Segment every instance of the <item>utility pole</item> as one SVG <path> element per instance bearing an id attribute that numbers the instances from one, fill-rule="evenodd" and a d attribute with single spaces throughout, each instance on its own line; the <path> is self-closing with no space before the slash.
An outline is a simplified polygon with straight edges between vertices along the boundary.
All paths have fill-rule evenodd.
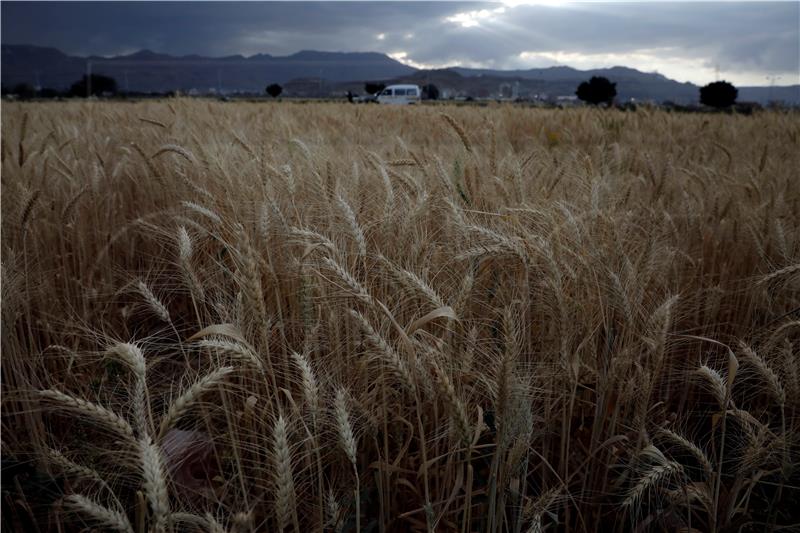
<path id="1" fill-rule="evenodd" d="M 765 77 L 770 82 L 769 89 L 769 102 L 767 103 L 772 103 L 774 96 L 774 90 L 775 82 L 780 79 L 781 79 L 781 76 L 771 75 Z"/>

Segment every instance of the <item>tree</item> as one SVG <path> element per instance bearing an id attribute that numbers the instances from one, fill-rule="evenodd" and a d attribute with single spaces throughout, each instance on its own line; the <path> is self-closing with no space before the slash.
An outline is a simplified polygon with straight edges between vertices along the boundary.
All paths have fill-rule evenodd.
<path id="1" fill-rule="evenodd" d="M 422 87 L 422 95 L 423 99 L 438 100 L 439 96 L 440 96 L 440 92 L 437 86 L 433 84 L 427 84 Z"/>
<path id="2" fill-rule="evenodd" d="M 19 99 L 24 100 L 34 98 L 36 95 L 36 90 L 34 86 L 28 83 L 19 83 L 14 86 L 11 91 L 12 94 L 16 94 Z"/>
<path id="3" fill-rule="evenodd" d="M 90 94 L 94 96 L 100 96 L 106 94 L 116 94 L 117 90 L 117 83 L 115 79 L 111 77 L 97 74 L 92 74 L 90 77 L 84 76 L 70 87 L 69 93 L 71 96 L 84 97 Z"/>
<path id="4" fill-rule="evenodd" d="M 44 87 L 39 92 L 39 97 L 44 98 L 56 98 L 62 95 L 57 89 L 50 88 Z"/>
<path id="5" fill-rule="evenodd" d="M 274 98 L 278 97 L 282 92 L 282 88 L 279 84 L 275 83 L 268 85 L 265 90 L 267 94 Z"/>
<path id="6" fill-rule="evenodd" d="M 704 105 L 717 108 L 726 108 L 735 104 L 738 94 L 738 90 L 730 83 L 726 81 L 717 81 L 700 88 L 700 102 Z"/>
<path id="7" fill-rule="evenodd" d="M 603 77 L 594 76 L 587 82 L 582 82 L 578 87 L 575 93 L 580 100 L 596 105 L 603 103 L 611 104 L 616 95 L 616 83 L 610 82 L 607 78 Z"/>
<path id="8" fill-rule="evenodd" d="M 385 89 L 386 85 L 382 83 L 367 82 L 364 86 L 365 92 L 370 95 L 373 95 L 378 93 Z"/>

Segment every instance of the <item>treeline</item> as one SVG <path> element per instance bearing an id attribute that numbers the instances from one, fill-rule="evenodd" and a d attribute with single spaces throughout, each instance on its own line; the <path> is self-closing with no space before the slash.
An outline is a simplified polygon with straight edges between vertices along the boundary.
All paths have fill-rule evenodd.
<path id="1" fill-rule="evenodd" d="M 575 93 L 580 100 L 593 105 L 613 105 L 617 94 L 616 84 L 604 77 L 594 77 L 579 85 Z M 738 95 L 738 90 L 730 83 L 726 81 L 716 81 L 699 88 L 699 100 L 702 105 L 719 109 L 729 108 L 735 105 Z"/>
<path id="2" fill-rule="evenodd" d="M 18 99 L 25 100 L 37 98 L 71 98 L 127 96 L 132 97 L 161 97 L 178 95 L 177 91 L 158 92 L 120 91 L 116 80 L 112 77 L 98 74 L 83 75 L 66 90 L 35 87 L 29 83 L 20 83 L 12 87 L 2 86 L 2 96 L 13 95 Z M 604 77 L 595 76 L 579 84 L 575 92 L 577 99 L 588 104 L 598 106 L 630 108 L 633 104 L 629 102 L 617 103 L 617 84 Z M 738 91 L 734 85 L 726 81 L 716 81 L 699 88 L 699 101 L 702 106 L 718 109 L 730 109 L 737 107 L 746 106 L 752 111 L 761 105 L 748 102 L 737 106 Z M 363 86 L 367 97 L 360 97 L 361 101 L 372 99 L 386 87 L 385 83 L 375 82 L 368 82 Z M 437 100 L 440 96 L 440 89 L 434 84 L 422 85 L 422 100 Z M 265 93 L 275 99 L 283 93 L 283 87 L 275 82 L 265 87 Z M 697 107 L 664 102 L 665 106 L 676 110 L 689 111 L 702 109 Z M 348 91 L 346 96 L 349 101 L 354 101 L 358 96 Z"/>
<path id="3" fill-rule="evenodd" d="M 85 75 L 79 80 L 73 83 L 70 88 L 64 91 L 52 88 L 44 88 L 38 89 L 29 83 L 20 83 L 10 88 L 2 85 L 2 95 L 13 94 L 20 99 L 68 97 L 114 96 L 119 93 L 117 81 L 112 77 L 96 74 Z"/>

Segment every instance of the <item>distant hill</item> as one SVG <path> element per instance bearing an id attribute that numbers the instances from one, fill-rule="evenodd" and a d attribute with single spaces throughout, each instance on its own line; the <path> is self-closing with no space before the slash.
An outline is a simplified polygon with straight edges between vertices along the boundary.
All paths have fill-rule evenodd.
<path id="1" fill-rule="evenodd" d="M 617 83 L 618 99 L 624 101 L 634 98 L 638 100 L 671 101 L 686 103 L 698 100 L 698 87 L 690 83 L 681 83 L 657 73 L 645 73 L 631 68 L 616 66 L 611 68 L 580 70 L 565 66 L 555 66 L 555 67 L 505 71 L 499 70 L 456 68 L 454 70 L 466 77 L 508 78 L 519 81 L 523 87 L 528 87 L 533 82 L 547 82 L 546 84 L 534 83 L 536 92 L 547 92 L 568 95 L 574 94 L 577 84 L 594 76 L 603 76 Z"/>
<path id="2" fill-rule="evenodd" d="M 2 84 L 8 87 L 21 82 L 64 90 L 86 73 L 88 63 L 93 73 L 109 75 L 117 79 L 120 88 L 133 91 L 158 92 L 195 89 L 203 93 L 212 89 L 227 92 L 262 92 L 268 83 L 284 84 L 285 96 L 326 96 L 343 94 L 347 90 L 362 94 L 364 81 L 434 83 L 446 94 L 482 97 L 546 95 L 550 97 L 574 95 L 577 84 L 593 76 L 604 76 L 617 83 L 618 99 L 624 101 L 631 99 L 661 102 L 694 103 L 698 100 L 699 87 L 690 83 L 681 83 L 657 73 L 647 73 L 621 66 L 583 71 L 566 66 L 509 71 L 458 67 L 435 70 L 418 70 L 379 53 L 363 53 L 303 51 L 287 56 L 260 54 L 247 57 L 240 55 L 213 58 L 196 55 L 175 56 L 144 50 L 131 54 L 105 58 L 69 56 L 56 49 L 25 45 L 2 45 Z M 739 100 L 765 104 L 774 99 L 800 106 L 800 84 L 788 87 L 739 87 Z"/>
<path id="3" fill-rule="evenodd" d="M 380 53 L 353 53 L 302 51 L 289 56 L 279 57 L 263 54 L 246 57 L 239 55 L 215 58 L 194 55 L 174 56 L 143 50 L 133 54 L 106 58 L 94 56 L 86 58 L 66 55 L 56 49 L 24 45 L 2 45 L 2 83 L 8 87 L 20 82 L 37 83 L 43 87 L 66 89 L 87 72 L 87 63 L 91 63 L 91 72 L 111 76 L 117 79 L 120 88 L 135 91 L 160 91 L 197 89 L 205 92 L 210 88 L 232 91 L 249 91 L 262 92 L 268 83 L 284 83 L 297 78 L 318 77 L 334 82 L 353 80 L 382 80 L 411 73 L 416 70 Z"/>

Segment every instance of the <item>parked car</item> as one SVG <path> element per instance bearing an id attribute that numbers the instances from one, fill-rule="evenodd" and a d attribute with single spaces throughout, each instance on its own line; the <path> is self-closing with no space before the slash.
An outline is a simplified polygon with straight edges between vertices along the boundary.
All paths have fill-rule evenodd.
<path id="1" fill-rule="evenodd" d="M 387 87 L 377 95 L 377 102 L 383 104 L 390 104 L 403 105 L 419 103 L 421 96 L 421 91 L 420 86 L 408 84 L 402 85 L 391 85 Z"/>

